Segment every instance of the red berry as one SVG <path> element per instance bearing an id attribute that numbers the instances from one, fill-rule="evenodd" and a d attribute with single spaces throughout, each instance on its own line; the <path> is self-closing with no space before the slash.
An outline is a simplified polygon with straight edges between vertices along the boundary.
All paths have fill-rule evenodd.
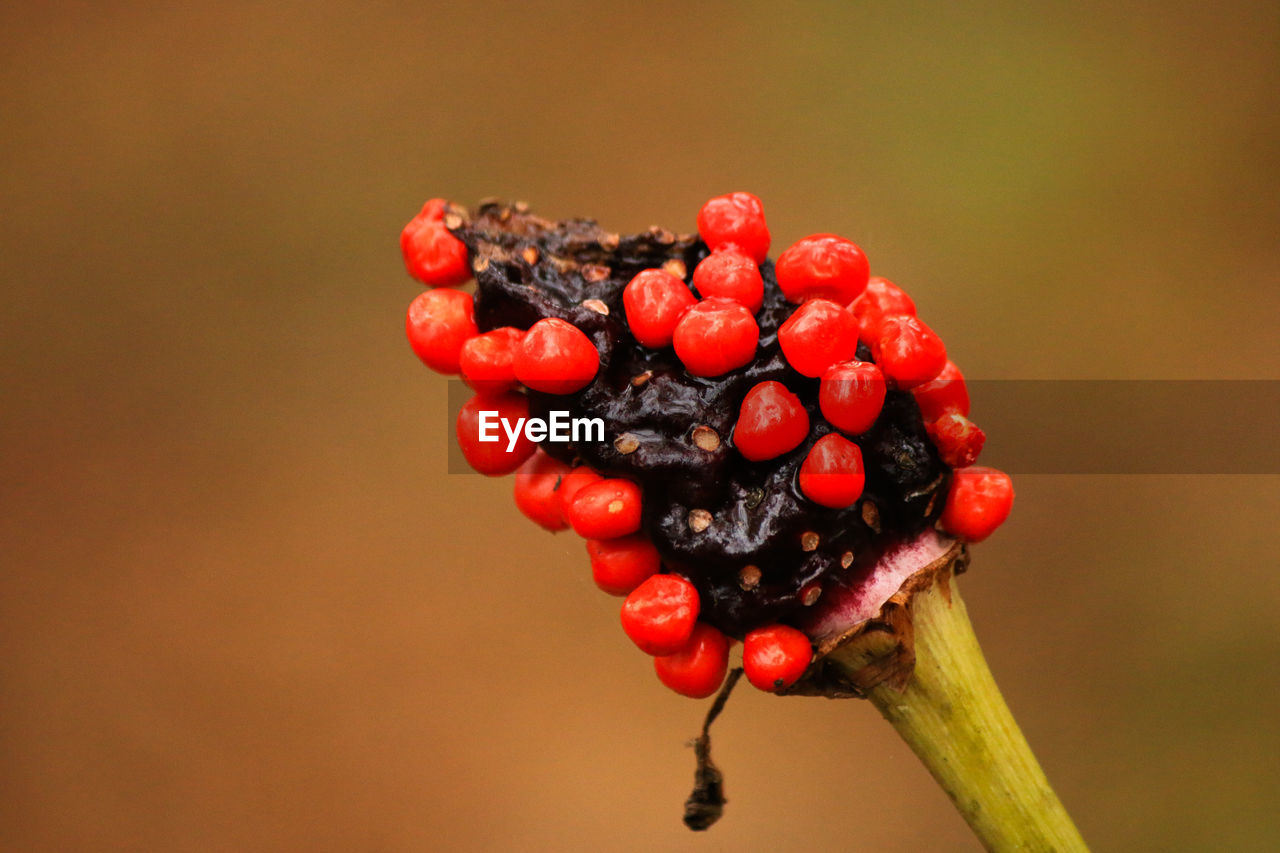
<path id="1" fill-rule="evenodd" d="M 454 289 L 442 288 L 421 293 L 410 304 L 406 319 L 406 331 L 411 348 L 426 365 L 437 372 L 454 374 L 460 371 L 460 351 L 467 340 L 478 333 L 473 310 L 473 299 L 471 295 Z"/>
<path id="2" fill-rule="evenodd" d="M 523 427 L 530 411 L 527 398 L 513 391 L 495 396 L 475 395 L 463 406 L 456 421 L 456 432 L 459 445 L 468 463 L 478 472 L 490 476 L 505 475 L 515 470 L 533 454 L 538 445 L 527 437 Z M 519 433 L 513 446 L 507 433 L 508 428 Z"/>
<path id="3" fill-rule="evenodd" d="M 857 435 L 867 431 L 879 416 L 886 395 L 886 383 L 880 370 L 874 363 L 850 361 L 832 365 L 822 376 L 818 398 L 821 411 L 828 421 L 838 429 L 850 435 Z"/>
<path id="4" fill-rule="evenodd" d="M 944 510 L 940 520 L 943 528 L 954 535 L 971 542 L 979 542 L 985 539 L 1001 525 L 1009 515 L 1014 499 L 1014 494 L 1010 476 L 996 469 L 982 466 L 974 466 L 954 470 Z"/>
<path id="5" fill-rule="evenodd" d="M 468 385 L 478 392 L 492 395 L 513 389 L 517 383 L 514 371 L 514 354 L 525 332 L 511 327 L 503 327 L 469 338 L 461 349 L 459 357 L 460 372 Z"/>
<path id="6" fill-rule="evenodd" d="M 650 577 L 658 573 L 661 567 L 659 554 L 655 546 L 642 533 L 615 539 L 603 540 L 588 540 L 586 546 L 590 559 L 594 582 L 601 590 L 612 595 L 625 596 Z"/>
<path id="7" fill-rule="evenodd" d="M 679 320 L 698 300 L 681 279 L 662 269 L 650 269 L 642 271 L 632 278 L 623 291 L 623 301 L 627 322 L 633 335 L 641 345 L 654 349 L 664 348 L 671 345 L 673 332 Z"/>
<path id="8" fill-rule="evenodd" d="M 462 284 L 472 277 L 465 244 L 451 233 L 443 224 L 445 199 L 432 199 L 425 204 L 421 212 L 404 227 L 401 236 L 401 248 L 406 268 L 411 276 L 430 286 Z"/>
<path id="9" fill-rule="evenodd" d="M 569 509 L 579 490 L 586 486 L 604 479 L 601 475 L 584 465 L 573 469 L 563 477 L 558 492 L 558 499 L 562 516 L 568 521 Z"/>
<path id="10" fill-rule="evenodd" d="M 738 420 L 734 428 L 733 442 L 743 456 L 752 461 L 761 461 L 779 456 L 797 447 L 808 435 L 810 423 L 808 414 L 798 397 L 778 381 L 764 381 L 752 387 L 743 399 Z"/>
<path id="11" fill-rule="evenodd" d="M 694 628 L 699 611 L 699 596 L 694 586 L 682 577 L 671 574 L 656 574 L 645 581 L 629 594 L 621 609 L 621 620 L 624 631 L 640 649 L 651 655 L 669 655 L 680 651 L 688 642 Z"/>
<path id="12" fill-rule="evenodd" d="M 853 505 L 862 494 L 865 480 L 861 451 L 858 445 L 835 433 L 831 433 L 822 437 L 813 445 L 801 466 L 798 477 L 800 490 L 807 498 L 825 507 L 840 509 Z"/>
<path id="13" fill-rule="evenodd" d="M 803 632 L 785 625 L 772 625 L 749 632 L 744 639 L 743 664 L 745 675 L 752 685 L 764 691 L 773 692 L 791 686 L 803 675 L 812 658 L 812 646 L 810 640 Z"/>
<path id="14" fill-rule="evenodd" d="M 970 411 L 970 401 L 964 377 L 957 366 L 948 360 L 935 379 L 913 388 L 912 392 L 921 411 L 923 418 L 927 421 L 936 419 L 945 414 L 953 412 L 967 416 Z"/>
<path id="15" fill-rule="evenodd" d="M 760 310 L 763 300 L 764 284 L 756 262 L 735 247 L 727 247 L 716 251 L 701 261 L 695 269 L 692 278 L 692 283 L 701 297 L 723 297 L 740 303 L 754 314 Z"/>
<path id="16" fill-rule="evenodd" d="M 946 363 L 946 351 L 942 340 L 926 325 L 915 316 L 896 316 L 885 318 L 882 324 L 880 336 L 872 345 L 873 357 L 885 376 L 901 389 L 908 389 L 936 378 Z"/>
<path id="17" fill-rule="evenodd" d="M 713 198 L 704 204 L 697 217 L 698 231 L 703 240 L 713 251 L 728 243 L 734 245 L 758 264 L 766 259 L 771 240 L 765 220 L 762 203 L 756 196 L 745 192 L 735 192 Z"/>
<path id="18" fill-rule="evenodd" d="M 958 413 L 948 413 L 926 424 L 926 429 L 936 447 L 943 462 L 954 468 L 961 468 L 972 465 L 978 458 L 985 442 L 985 433 L 965 416 Z"/>
<path id="19" fill-rule="evenodd" d="M 813 378 L 820 376 L 833 364 L 854 358 L 858 343 L 858 328 L 854 316 L 839 304 L 823 298 L 812 298 L 799 307 L 778 329 L 778 341 L 789 364 L 802 375 Z"/>
<path id="20" fill-rule="evenodd" d="M 609 478 L 584 486 L 577 493 L 569 506 L 567 517 L 575 532 L 587 539 L 612 539 L 636 533 L 640 529 L 641 517 L 641 490 L 633 481 L 617 478 Z"/>
<path id="21" fill-rule="evenodd" d="M 815 234 L 797 241 L 778 258 L 775 270 L 779 286 L 787 300 L 796 303 L 812 297 L 830 298 L 842 305 L 847 305 L 860 295 L 868 284 L 869 265 L 866 257 L 858 246 L 845 238 L 827 234 Z"/>
<path id="22" fill-rule="evenodd" d="M 900 288 L 883 277 L 871 277 L 865 291 L 852 303 L 851 307 L 859 323 L 861 339 L 870 343 L 879 338 L 881 322 L 888 316 L 916 315 L 916 310 L 913 300 Z"/>
<path id="23" fill-rule="evenodd" d="M 692 698 L 706 698 L 714 694 L 722 684 L 727 673 L 730 640 L 717 629 L 704 623 L 697 623 L 686 645 L 674 654 L 654 657 L 655 672 L 662 683 L 677 693 Z"/>
<path id="24" fill-rule="evenodd" d="M 754 358 L 759 336 L 759 329 L 750 311 L 742 305 L 729 299 L 710 297 L 690 308 L 676 326 L 673 337 L 675 352 L 690 373 L 702 377 L 718 376 L 747 364 Z"/>
<path id="25" fill-rule="evenodd" d="M 592 381 L 599 367 L 599 354 L 595 346 L 587 335 L 567 321 L 557 318 L 546 318 L 536 322 L 525 334 L 516 351 L 514 362 L 514 372 L 519 381 L 533 389 L 552 394 L 568 394 L 580 390 Z"/>
<path id="26" fill-rule="evenodd" d="M 514 481 L 514 496 L 517 507 L 525 516 L 547 530 L 554 531 L 565 529 L 568 525 L 560 508 L 558 490 L 565 476 L 570 470 L 567 465 L 549 456 L 539 449 L 517 469 Z"/>

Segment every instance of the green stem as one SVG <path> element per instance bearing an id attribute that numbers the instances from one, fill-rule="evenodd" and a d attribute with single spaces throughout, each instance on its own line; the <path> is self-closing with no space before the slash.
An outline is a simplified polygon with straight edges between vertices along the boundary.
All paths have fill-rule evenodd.
<path id="1" fill-rule="evenodd" d="M 884 684 L 869 691 L 868 697 L 905 740 L 951 798 L 958 810 L 989 851 L 1088 851 L 1084 841 L 1049 784 L 998 689 L 983 656 L 954 581 L 947 578 L 916 594 L 911 602 L 916 658 L 913 676 L 903 691 Z M 838 650 L 829 657 L 836 665 L 855 670 L 859 662 L 841 658 Z"/>

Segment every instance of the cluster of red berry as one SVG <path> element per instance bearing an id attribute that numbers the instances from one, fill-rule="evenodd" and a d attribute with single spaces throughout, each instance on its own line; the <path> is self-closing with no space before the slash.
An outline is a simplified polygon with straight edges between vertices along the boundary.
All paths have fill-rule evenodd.
<path id="1" fill-rule="evenodd" d="M 525 329 L 502 327 L 480 334 L 475 321 L 471 294 L 448 287 L 468 280 L 471 272 L 466 246 L 451 233 L 446 202 L 435 198 L 403 229 L 402 248 L 408 272 L 430 287 L 409 306 L 406 331 L 413 349 L 431 369 L 461 376 L 477 393 L 459 412 L 456 436 L 469 465 L 488 476 L 515 472 L 515 501 L 525 515 L 549 531 L 571 528 L 586 539 L 594 580 L 604 592 L 626 597 L 620 616 L 624 630 L 640 649 L 654 656 L 657 676 L 674 691 L 699 698 L 713 694 L 725 677 L 732 639 L 699 619 L 699 595 L 687 578 L 664 572 L 660 553 L 641 529 L 642 490 L 628 479 L 604 477 L 585 466 L 571 467 L 545 454 L 524 434 L 509 442 L 480 442 L 479 413 L 492 410 L 509 423 L 528 416 L 530 406 L 521 386 L 548 394 L 571 395 L 594 382 L 601 357 L 590 337 L 567 320 L 544 317 Z M 773 268 L 785 300 L 797 306 L 776 333 L 786 363 L 799 375 L 819 380 L 818 408 L 836 430 L 812 444 L 798 472 L 798 488 L 806 498 L 823 507 L 842 510 L 857 503 L 866 482 L 861 449 L 846 436 L 859 436 L 877 422 L 888 388 L 912 391 L 941 460 L 954 469 L 940 522 L 947 532 L 973 543 L 984 539 L 1007 517 L 1014 497 L 1008 476 L 974 464 L 986 437 L 970 420 L 966 382 L 937 335 L 917 317 L 914 302 L 896 284 L 871 275 L 867 258 L 856 244 L 835 235 L 819 234 L 801 239 L 780 255 Z M 697 217 L 699 235 L 710 251 L 685 281 L 669 268 L 647 269 L 632 277 L 621 294 L 627 327 L 638 343 L 653 350 L 671 347 L 688 374 L 714 379 L 753 361 L 761 333 L 755 319 L 765 298 L 764 264 L 771 241 L 760 200 L 740 191 L 708 200 Z M 744 394 L 732 436 L 732 446 L 752 463 L 774 459 L 800 446 L 810 434 L 810 417 L 801 399 L 780 381 L 763 381 Z M 793 627 L 775 623 L 744 634 L 743 666 L 749 681 L 762 690 L 780 690 L 793 684 L 806 670 L 813 654 L 808 636 Z M 871 362 L 856 359 L 860 339 L 871 350 Z"/>

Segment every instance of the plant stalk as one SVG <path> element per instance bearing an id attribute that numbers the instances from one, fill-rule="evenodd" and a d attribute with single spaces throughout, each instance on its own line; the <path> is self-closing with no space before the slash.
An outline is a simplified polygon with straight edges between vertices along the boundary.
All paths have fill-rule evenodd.
<path id="1" fill-rule="evenodd" d="M 916 656 L 914 672 L 904 690 L 883 684 L 868 691 L 868 698 L 905 740 L 949 796 L 984 846 L 990 851 L 1088 851 L 1084 841 L 1052 788 L 1011 714 L 987 666 L 953 578 L 947 577 L 914 595 L 911 604 Z M 827 659 L 852 674 L 860 663 L 853 654 L 842 657 L 839 649 Z"/>

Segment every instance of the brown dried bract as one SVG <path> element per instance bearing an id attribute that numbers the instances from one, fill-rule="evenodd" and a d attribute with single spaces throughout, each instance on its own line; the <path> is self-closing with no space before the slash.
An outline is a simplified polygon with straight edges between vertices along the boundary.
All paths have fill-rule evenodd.
<path id="1" fill-rule="evenodd" d="M 916 594 L 938 584 L 949 599 L 951 578 L 966 570 L 969 559 L 968 550 L 962 542 L 955 542 L 942 556 L 912 574 L 884 604 L 876 616 L 852 627 L 839 636 L 827 638 L 818 642 L 813 662 L 804 676 L 789 688 L 778 693 L 788 695 L 823 696 L 829 698 L 864 697 L 868 690 L 884 683 L 901 690 L 911 678 L 915 663 L 914 632 L 911 614 L 911 602 Z M 838 651 L 841 659 L 840 667 L 828 661 L 828 657 Z M 852 678 L 847 675 L 851 671 L 857 673 Z"/>

